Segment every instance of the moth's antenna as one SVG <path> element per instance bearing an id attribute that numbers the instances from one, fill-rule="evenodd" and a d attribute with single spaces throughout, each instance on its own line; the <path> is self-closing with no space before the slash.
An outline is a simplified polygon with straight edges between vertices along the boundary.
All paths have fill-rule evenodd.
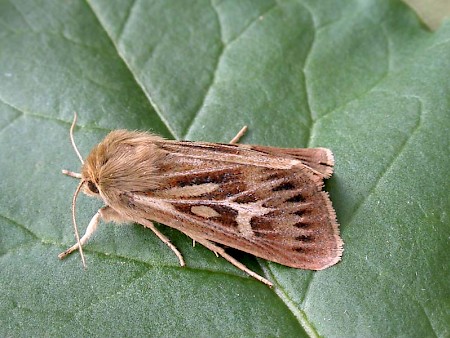
<path id="1" fill-rule="evenodd" d="M 67 175 L 73 177 L 81 179 L 80 183 L 79 183 L 73 196 L 72 203 L 72 219 L 76 240 L 76 244 L 71 247 L 64 252 L 58 255 L 59 258 L 62 259 L 67 255 L 78 248 L 81 258 L 83 267 L 86 268 L 86 264 L 84 256 L 81 242 L 76 221 L 75 211 L 76 207 L 76 203 L 77 197 L 83 185 L 86 181 L 82 179 L 82 174 L 76 173 L 66 170 L 62 170 L 62 173 Z M 78 150 L 74 140 L 73 133 L 74 128 L 76 124 L 77 118 L 77 114 L 78 113 L 74 112 L 74 118 L 72 124 L 70 128 L 70 139 L 73 147 L 82 164 L 85 164 Z"/>
<path id="2" fill-rule="evenodd" d="M 76 201 L 78 195 L 85 181 L 81 181 L 78 185 L 76 190 L 73 196 L 72 205 L 72 220 L 73 222 L 75 235 L 78 246 L 78 247 L 82 262 L 84 268 L 86 268 L 86 264 L 79 235 L 77 226 L 76 221 L 75 213 Z"/>
<path id="3" fill-rule="evenodd" d="M 70 130 L 70 139 L 73 147 L 76 153 L 82 164 L 84 164 L 84 161 L 75 143 L 73 133 L 74 128 L 76 124 L 77 118 L 77 114 L 78 113 L 74 112 L 74 117 Z"/>

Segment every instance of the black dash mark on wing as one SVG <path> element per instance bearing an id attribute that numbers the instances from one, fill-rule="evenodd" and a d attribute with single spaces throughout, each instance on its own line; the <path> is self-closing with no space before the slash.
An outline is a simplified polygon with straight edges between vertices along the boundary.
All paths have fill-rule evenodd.
<path id="1" fill-rule="evenodd" d="M 237 203 L 245 204 L 250 203 L 254 203 L 258 201 L 258 198 L 252 193 L 248 193 L 250 194 L 247 194 L 237 197 L 234 201 Z"/>
<path id="2" fill-rule="evenodd" d="M 292 213 L 298 216 L 303 216 L 305 214 L 306 210 L 296 210 L 296 211 Z"/>
<path id="3" fill-rule="evenodd" d="M 301 235 L 294 238 L 298 241 L 305 242 L 309 242 L 313 241 L 313 238 L 310 236 L 305 235 Z"/>
<path id="4" fill-rule="evenodd" d="M 308 227 L 310 225 L 307 223 L 302 222 L 298 222 L 294 224 L 293 225 L 293 226 L 300 229 L 304 229 Z"/>
<path id="5" fill-rule="evenodd" d="M 286 202 L 290 202 L 295 203 L 303 202 L 304 200 L 303 196 L 300 194 L 298 194 L 286 200 Z"/>
<path id="6" fill-rule="evenodd" d="M 290 182 L 283 182 L 282 184 L 278 185 L 279 186 L 273 188 L 272 191 L 278 191 L 291 190 L 295 189 L 295 186 Z"/>

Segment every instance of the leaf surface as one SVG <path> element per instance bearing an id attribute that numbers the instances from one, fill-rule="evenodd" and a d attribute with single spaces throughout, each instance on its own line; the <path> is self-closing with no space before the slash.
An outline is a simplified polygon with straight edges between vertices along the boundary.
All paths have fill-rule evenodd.
<path id="1" fill-rule="evenodd" d="M 0 1 L 0 229 L 0 336 L 76 336 L 331 336 L 449 336 L 450 313 L 450 277 L 448 259 L 450 252 L 449 142 L 450 116 L 450 24 L 431 34 L 405 5 L 395 1 L 197 1 L 44 1 Z M 74 242 L 69 205 L 77 182 L 60 174 L 60 169 L 78 170 L 80 164 L 67 138 L 74 111 L 80 116 L 74 136 L 83 156 L 113 128 L 151 130 L 169 138 L 227 142 L 245 124 L 251 128 L 242 143 L 290 147 L 324 146 L 334 150 L 337 171 L 326 185 L 336 210 L 346 248 L 341 263 L 321 272 L 295 270 L 233 251 L 234 256 L 275 283 L 272 290 L 249 277 L 177 231 L 159 226 L 185 256 L 187 266 L 181 269 L 174 254 L 149 231 L 138 225 L 103 224 L 85 248 L 88 266 L 84 272 L 77 253 L 60 262 L 56 255 Z M 102 203 L 81 196 L 77 206 L 77 222 L 83 230 Z"/>

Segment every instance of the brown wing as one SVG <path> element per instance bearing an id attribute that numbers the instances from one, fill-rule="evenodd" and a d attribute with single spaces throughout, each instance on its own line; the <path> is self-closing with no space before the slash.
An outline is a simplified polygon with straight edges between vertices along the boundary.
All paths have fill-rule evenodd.
<path id="1" fill-rule="evenodd" d="M 313 181 L 322 187 L 324 178 L 328 178 L 333 174 L 334 157 L 331 151 L 326 148 L 281 148 L 253 145 L 227 144 L 181 141 L 165 141 L 163 142 L 156 142 L 158 146 L 177 158 L 184 157 L 190 157 L 207 160 L 215 161 L 219 160 L 225 163 L 239 164 L 261 166 L 276 169 L 289 169 L 295 167 L 307 167 L 314 176 Z"/>
<path id="2" fill-rule="evenodd" d="M 333 172 L 334 157 L 331 151 L 326 148 L 278 148 L 263 146 L 252 146 L 253 150 L 276 156 L 282 156 L 286 158 L 290 158 L 300 160 L 305 165 L 312 169 L 314 174 L 318 174 L 323 178 L 330 178 Z"/>
<path id="3" fill-rule="evenodd" d="M 158 145 L 166 154 L 157 163 L 159 188 L 147 191 L 128 193 L 124 196 L 139 216 L 135 221 L 152 220 L 180 230 L 194 239 L 202 238 L 247 252 L 259 257 L 292 267 L 319 270 L 339 262 L 342 251 L 342 244 L 334 211 L 327 193 L 322 191 L 322 178 L 331 175 L 331 169 L 323 169 L 324 163 L 327 168 L 332 168 L 332 160 L 322 161 L 317 162 L 309 151 L 263 147 L 255 150 L 252 146 L 183 142 L 163 142 Z M 307 166 L 298 159 L 304 157 L 308 158 Z"/>

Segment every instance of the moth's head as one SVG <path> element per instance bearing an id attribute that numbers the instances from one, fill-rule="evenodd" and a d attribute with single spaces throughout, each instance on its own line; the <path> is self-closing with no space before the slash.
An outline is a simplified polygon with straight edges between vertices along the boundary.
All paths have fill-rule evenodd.
<path id="1" fill-rule="evenodd" d="M 81 173 L 82 179 L 85 183 L 83 185 L 83 192 L 90 196 L 102 197 L 107 202 L 111 202 L 123 192 L 134 191 L 144 191 L 156 188 L 157 182 L 155 177 L 156 167 L 156 163 L 161 155 L 157 147 L 154 143 L 163 139 L 158 136 L 142 132 L 129 131 L 125 130 L 116 130 L 111 132 L 98 144 L 94 147 L 86 158 L 83 164 Z"/>
<path id="2" fill-rule="evenodd" d="M 114 182 L 117 178 L 117 171 L 127 163 L 123 162 L 124 155 L 126 152 L 126 145 L 124 142 L 130 132 L 123 130 L 117 130 L 110 133 L 98 144 L 94 147 L 84 161 L 81 172 L 83 184 L 82 192 L 90 196 L 99 197 L 110 190 L 114 186 Z"/>

